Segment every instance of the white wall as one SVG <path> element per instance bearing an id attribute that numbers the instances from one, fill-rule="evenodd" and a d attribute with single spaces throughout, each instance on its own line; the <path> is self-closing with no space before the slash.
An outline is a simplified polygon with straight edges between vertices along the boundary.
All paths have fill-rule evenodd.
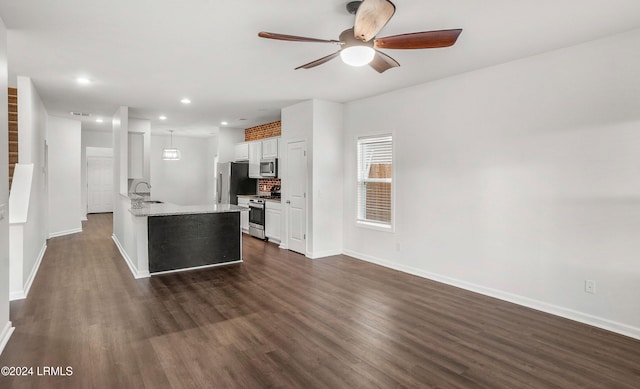
<path id="1" fill-rule="evenodd" d="M 86 220 L 87 208 L 87 147 L 107 148 L 112 149 L 112 132 L 92 131 L 83 130 L 81 133 L 81 207 L 80 209 L 82 220 Z"/>
<path id="2" fill-rule="evenodd" d="M 346 253 L 607 328 L 640 338 L 640 282 L 640 160 L 639 57 L 640 30 L 346 104 L 344 207 L 344 245 Z M 381 232 L 355 226 L 356 178 L 355 140 L 358 135 L 393 131 L 395 151 L 396 233 Z M 596 294 L 584 293 L 584 281 L 596 280 Z"/>
<path id="3" fill-rule="evenodd" d="M 170 146 L 170 137 L 166 135 L 152 135 L 150 160 L 151 168 L 151 194 L 154 199 L 182 205 L 190 205 L 205 204 L 213 202 L 215 197 L 211 196 L 211 187 L 214 175 L 214 170 L 211 160 L 216 151 L 210 148 L 211 144 L 208 139 L 178 136 L 173 135 L 173 146 L 179 149 L 181 154 L 181 159 L 176 161 L 167 161 L 162 159 L 162 149 Z"/>
<path id="4" fill-rule="evenodd" d="M 217 189 L 217 163 L 219 159 L 219 135 L 210 136 L 206 141 L 208 145 L 207 166 L 207 190 L 206 199 L 216 199 Z"/>
<path id="5" fill-rule="evenodd" d="M 283 199 L 282 218 L 285 219 L 282 234 L 283 243 L 281 246 L 287 249 L 289 208 L 286 202 L 289 196 L 289 189 L 290 187 L 287 166 L 288 160 L 288 144 L 294 142 L 305 141 L 307 153 L 307 193 L 311 193 L 311 183 L 313 179 L 312 163 L 313 159 L 313 146 L 312 142 L 313 130 L 313 100 L 308 100 L 282 109 L 281 114 L 281 144 L 280 157 L 278 168 L 282 186 L 281 194 Z M 307 197 L 306 232 L 307 238 L 305 255 L 310 256 L 313 239 L 312 229 L 313 223 L 313 197 L 308 195 Z"/>
<path id="6" fill-rule="evenodd" d="M 51 116 L 48 116 L 47 123 L 48 160 L 49 206 L 49 236 L 54 237 L 82 231 L 81 218 L 82 220 L 81 207 L 81 123 L 75 120 Z"/>
<path id="7" fill-rule="evenodd" d="M 128 130 L 129 126 L 128 107 L 122 105 L 114 114 L 112 121 L 113 135 L 112 139 L 113 143 L 114 171 L 114 188 L 117 193 L 127 196 L 128 190 Z M 116 200 L 114 200 L 114 205 L 116 204 Z"/>
<path id="8" fill-rule="evenodd" d="M 18 94 L 19 150 L 19 163 L 33 164 L 34 168 L 27 222 L 23 226 L 23 280 L 27 286 L 35 276 L 37 269 L 46 249 L 46 240 L 48 233 L 48 183 L 46 175 L 47 168 L 45 146 L 47 130 L 47 112 L 37 91 L 30 78 L 18 76 L 17 81 Z"/>
<path id="9" fill-rule="evenodd" d="M 9 196 L 8 177 L 8 137 L 8 122 L 7 97 L 5 93 L 0 93 L 0 146 L 0 189 L 0 207 L 4 207 L 0 210 L 5 214 L 0 215 L 0 355 L 13 330 L 9 314 L 9 287 L 10 283 L 9 276 L 9 231 L 8 200 Z M 6 28 L 3 21 L 0 18 L 0 90 L 6 91 L 8 86 L 7 77 L 7 65 Z"/>
<path id="10" fill-rule="evenodd" d="M 307 229 L 306 256 L 317 258 L 342 253 L 342 236 L 343 205 L 341 200 L 343 168 L 342 146 L 343 140 L 343 104 L 318 100 L 310 100 L 282 109 L 282 129 L 279 167 L 283 190 L 284 200 L 288 198 L 287 147 L 289 142 L 306 141 L 308 186 L 307 187 Z M 282 235 L 285 242 L 288 235 L 286 220 Z M 284 207 L 283 218 L 288 221 L 288 207 Z"/>
<path id="11" fill-rule="evenodd" d="M 146 217 L 134 217 L 129 211 L 131 204 L 127 191 L 128 167 L 128 134 L 130 129 L 128 111 L 128 107 L 124 106 L 117 109 L 112 118 L 113 166 L 114 193 L 113 210 L 113 239 L 131 270 L 136 278 L 149 277 L 148 260 L 145 255 L 148 251 L 146 227 Z M 140 122 L 136 123 L 136 119 L 132 119 L 134 128 L 138 126 Z"/>
<path id="12" fill-rule="evenodd" d="M 313 117 L 312 178 L 312 192 L 311 196 L 313 207 L 312 233 L 313 242 L 312 249 L 313 257 L 321 257 L 340 254 L 343 246 L 342 237 L 343 206 L 340 195 L 343 191 L 343 181 L 344 161 L 342 152 L 343 146 L 343 104 L 318 100 L 313 100 Z"/>
<path id="13" fill-rule="evenodd" d="M 113 205 L 114 203 L 113 222 L 113 234 L 116 239 L 124 240 L 127 236 L 125 228 L 126 219 L 129 207 L 125 208 L 122 202 L 127 194 L 127 173 L 128 168 L 127 164 L 128 144 L 128 107 L 119 107 L 112 117 L 112 128 L 113 134 L 112 139 L 114 180 L 113 184 L 114 196 Z"/>
<path id="14" fill-rule="evenodd" d="M 234 147 L 236 143 L 244 142 L 245 136 L 245 132 L 241 129 L 227 128 L 219 128 L 218 135 L 218 152 L 219 162 L 228 162 L 234 160 Z"/>

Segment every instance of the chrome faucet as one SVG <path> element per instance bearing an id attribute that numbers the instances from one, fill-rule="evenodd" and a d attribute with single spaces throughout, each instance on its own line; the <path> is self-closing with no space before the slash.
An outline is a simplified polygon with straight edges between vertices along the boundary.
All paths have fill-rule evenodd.
<path id="1" fill-rule="evenodd" d="M 141 181 L 137 183 L 134 189 L 134 194 L 140 195 L 140 194 L 137 189 L 140 184 L 146 184 L 148 188 L 149 192 L 150 192 L 151 187 L 149 183 L 145 181 Z"/>

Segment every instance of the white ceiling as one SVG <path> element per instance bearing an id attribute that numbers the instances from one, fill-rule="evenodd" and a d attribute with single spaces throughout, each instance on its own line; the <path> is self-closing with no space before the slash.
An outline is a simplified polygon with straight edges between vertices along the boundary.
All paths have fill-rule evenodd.
<path id="1" fill-rule="evenodd" d="M 439 29 L 464 28 L 456 46 L 444 49 L 418 50 L 385 50 L 403 66 L 379 74 L 369 67 L 352 68 L 337 59 L 313 69 L 293 71 L 295 67 L 332 53 L 338 48 L 332 44 L 287 42 L 257 38 L 259 30 L 327 39 L 337 39 L 340 32 L 352 26 L 354 16 L 347 14 L 343 0 L 268 0 L 225 1 L 221 0 L 0 0 L 0 14 L 8 29 L 10 84 L 14 85 L 17 74 L 32 77 L 50 115 L 70 117 L 69 111 L 91 112 L 93 118 L 82 126 L 86 129 L 109 128 L 108 119 L 102 126 L 92 121 L 97 117 L 109 118 L 120 105 L 130 106 L 131 116 L 151 119 L 154 131 L 167 129 L 202 134 L 214 131 L 224 119 L 233 127 L 242 128 L 279 119 L 281 107 L 312 98 L 345 102 L 568 46 L 640 27 L 640 0 L 396 0 L 396 14 L 378 36 Z M 94 82 L 82 87 L 74 82 L 77 76 L 86 76 Z M 194 103 L 184 107 L 178 100 L 188 96 Z M 169 117 L 165 123 L 157 119 L 162 113 Z"/>

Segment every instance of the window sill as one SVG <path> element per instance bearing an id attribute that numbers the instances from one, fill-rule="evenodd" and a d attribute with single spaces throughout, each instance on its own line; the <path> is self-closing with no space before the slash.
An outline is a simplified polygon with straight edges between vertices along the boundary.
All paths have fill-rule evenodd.
<path id="1" fill-rule="evenodd" d="M 358 220 L 357 222 L 356 220 L 356 226 L 359 227 L 369 229 L 386 232 L 394 232 L 395 230 L 393 225 L 389 225 L 377 223 Z"/>

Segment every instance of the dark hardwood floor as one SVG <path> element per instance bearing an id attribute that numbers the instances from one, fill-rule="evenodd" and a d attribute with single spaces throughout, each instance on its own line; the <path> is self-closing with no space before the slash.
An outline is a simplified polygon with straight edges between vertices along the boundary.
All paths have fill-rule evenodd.
<path id="1" fill-rule="evenodd" d="M 72 367 L 73 376 L 0 377 L 0 388 L 443 388 L 640 388 L 640 341 L 473 293 L 342 256 L 310 260 L 245 235 L 244 243 L 244 264 L 157 276 L 135 281 L 111 239 L 111 214 L 90 215 L 82 233 L 49 240 L 47 252 L 27 299 L 11 303 L 11 318 L 16 329 L 0 359 L 0 366 Z"/>

